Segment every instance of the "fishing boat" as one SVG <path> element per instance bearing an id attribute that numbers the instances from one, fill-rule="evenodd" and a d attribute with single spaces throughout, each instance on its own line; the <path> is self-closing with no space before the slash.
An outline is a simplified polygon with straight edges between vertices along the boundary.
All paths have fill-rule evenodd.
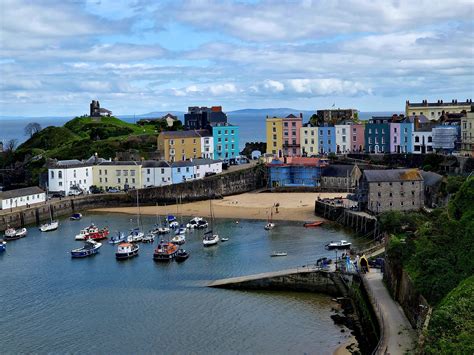
<path id="1" fill-rule="evenodd" d="M 155 261 L 171 261 L 176 255 L 178 251 L 178 246 L 170 242 L 166 242 L 162 240 L 155 249 L 154 251 L 153 258 Z"/>
<path id="2" fill-rule="evenodd" d="M 125 241 L 126 239 L 126 238 L 125 234 L 121 232 L 116 232 L 118 233 L 114 236 L 113 236 L 110 238 L 108 243 L 111 244 L 117 244 Z"/>
<path id="3" fill-rule="evenodd" d="M 81 258 L 93 255 L 97 253 L 102 245 L 102 244 L 92 240 L 87 240 L 82 248 L 75 249 L 71 251 L 71 257 L 74 258 Z"/>
<path id="4" fill-rule="evenodd" d="M 275 226 L 275 225 L 272 220 L 273 214 L 273 206 L 270 210 L 270 217 L 268 219 L 267 223 L 264 227 L 265 230 L 270 230 L 274 228 Z"/>
<path id="5" fill-rule="evenodd" d="M 189 256 L 189 252 L 183 249 L 179 249 L 177 253 L 176 254 L 175 258 L 176 262 L 184 262 Z"/>
<path id="6" fill-rule="evenodd" d="M 119 244 L 118 245 L 117 250 L 115 254 L 117 260 L 123 260 L 131 258 L 137 256 L 139 251 L 139 245 L 133 243 L 123 242 Z"/>
<path id="7" fill-rule="evenodd" d="M 342 241 L 335 242 L 331 241 L 331 242 L 325 245 L 326 249 L 330 250 L 337 249 L 350 249 L 351 245 L 351 243 L 344 240 L 340 240 Z"/>
<path id="8" fill-rule="evenodd" d="M 0 252 L 4 252 L 6 249 L 7 242 L 3 240 L 0 239 Z"/>
<path id="9" fill-rule="evenodd" d="M 26 236 L 27 234 L 27 230 L 26 228 L 22 228 L 17 230 L 13 228 L 8 228 L 5 232 L 4 236 L 5 240 L 9 241 L 10 240 L 14 240 L 19 239 Z"/>
<path id="10" fill-rule="evenodd" d="M 287 252 L 282 252 L 274 251 L 273 253 L 272 251 L 271 257 L 274 257 L 287 256 Z"/>
<path id="11" fill-rule="evenodd" d="M 323 224 L 323 221 L 316 221 L 312 222 L 304 223 L 303 227 L 315 227 L 319 226 Z"/>
<path id="12" fill-rule="evenodd" d="M 81 232 L 75 236 L 75 240 L 86 240 L 90 234 L 99 232 L 99 228 L 93 224 L 91 224 L 91 225 L 79 231 Z"/>
<path id="13" fill-rule="evenodd" d="M 40 228 L 39 228 L 41 232 L 49 232 L 58 229 L 59 223 L 57 220 L 53 220 L 52 215 L 51 205 L 49 206 L 50 222 L 48 223 L 46 223 L 40 226 Z"/>
<path id="14" fill-rule="evenodd" d="M 75 220 L 73 221 L 81 220 L 82 218 L 82 214 L 80 213 L 73 213 L 75 214 L 71 215 L 70 220 Z"/>
<path id="15" fill-rule="evenodd" d="M 151 232 L 148 233 L 143 237 L 142 242 L 145 243 L 153 243 L 155 238 L 155 234 L 154 234 Z"/>

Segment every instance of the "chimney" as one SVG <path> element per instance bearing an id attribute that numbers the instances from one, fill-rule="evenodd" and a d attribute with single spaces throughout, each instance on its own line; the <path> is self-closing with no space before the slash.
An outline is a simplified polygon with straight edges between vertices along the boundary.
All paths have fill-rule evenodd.
<path id="1" fill-rule="evenodd" d="M 440 103 L 443 104 L 443 100 L 441 98 Z"/>
<path id="2" fill-rule="evenodd" d="M 302 113 L 299 114 L 300 118 L 304 118 L 303 117 Z"/>

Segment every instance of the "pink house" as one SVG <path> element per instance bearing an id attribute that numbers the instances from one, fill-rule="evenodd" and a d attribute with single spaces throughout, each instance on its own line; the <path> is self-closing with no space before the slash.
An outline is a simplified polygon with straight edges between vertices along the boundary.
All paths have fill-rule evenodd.
<path id="1" fill-rule="evenodd" d="M 350 135 L 351 145 L 350 149 L 353 153 L 360 152 L 364 152 L 365 144 L 365 128 L 364 124 L 352 124 L 350 128 L 351 136 Z"/>
<path id="2" fill-rule="evenodd" d="M 394 122 L 390 123 L 390 152 L 397 152 L 397 146 L 400 146 L 401 142 L 400 143 L 401 138 L 400 123 L 392 123 Z"/>
<path id="3" fill-rule="evenodd" d="M 301 112 L 299 117 L 291 114 L 286 117 L 282 119 L 283 125 L 283 155 L 286 156 L 291 156 L 291 157 L 300 155 L 300 129 L 302 125 L 303 118 Z"/>

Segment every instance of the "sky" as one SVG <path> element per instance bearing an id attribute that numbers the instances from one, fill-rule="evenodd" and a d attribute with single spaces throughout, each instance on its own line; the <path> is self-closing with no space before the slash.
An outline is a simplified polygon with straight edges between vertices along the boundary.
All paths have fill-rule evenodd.
<path id="1" fill-rule="evenodd" d="M 241 1 L 64 0 L 0 0 L 0 116 L 69 116 L 87 113 L 90 101 L 96 99 L 115 114 L 141 114 L 152 111 L 186 110 L 188 106 L 222 105 L 225 111 L 248 108 L 289 107 L 308 110 L 336 107 L 358 109 L 362 111 L 399 111 L 404 109 L 405 101 L 466 99 L 474 97 L 474 2 L 470 0 L 405 0 L 383 1 L 365 0 Z"/>

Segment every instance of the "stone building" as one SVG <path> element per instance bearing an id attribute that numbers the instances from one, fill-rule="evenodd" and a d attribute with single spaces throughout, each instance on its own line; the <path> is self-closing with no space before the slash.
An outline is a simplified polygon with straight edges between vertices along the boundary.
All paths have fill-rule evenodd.
<path id="1" fill-rule="evenodd" d="M 322 125 L 327 124 L 332 125 L 339 124 L 343 121 L 348 120 L 353 120 L 357 118 L 358 112 L 356 109 L 324 109 L 322 110 L 317 110 L 316 114 L 317 118 L 317 125 Z"/>
<path id="2" fill-rule="evenodd" d="M 98 100 L 92 100 L 91 104 L 90 105 L 90 117 L 100 117 L 104 116 L 108 117 L 112 116 L 112 111 L 109 110 L 104 108 L 101 108 Z"/>
<path id="3" fill-rule="evenodd" d="M 437 100 L 437 102 L 429 102 L 423 99 L 421 103 L 417 103 L 411 102 L 407 100 L 406 105 L 405 112 L 406 116 L 424 115 L 430 120 L 437 120 L 445 113 L 458 113 L 470 111 L 472 103 L 472 99 L 468 99 L 464 102 L 454 99 L 450 102 L 443 102 L 443 100 Z"/>
<path id="4" fill-rule="evenodd" d="M 358 198 L 361 209 L 366 209 L 371 212 L 376 213 L 380 213 L 388 211 L 401 211 L 418 210 L 424 206 L 424 181 L 423 177 L 418 169 L 392 169 L 390 170 L 365 170 L 362 176 L 358 192 Z"/>
<path id="5" fill-rule="evenodd" d="M 336 191 L 352 191 L 358 187 L 359 181 L 362 175 L 361 171 L 357 165 L 341 165 L 331 164 L 323 169 L 321 175 L 321 187 L 323 190 Z"/>

